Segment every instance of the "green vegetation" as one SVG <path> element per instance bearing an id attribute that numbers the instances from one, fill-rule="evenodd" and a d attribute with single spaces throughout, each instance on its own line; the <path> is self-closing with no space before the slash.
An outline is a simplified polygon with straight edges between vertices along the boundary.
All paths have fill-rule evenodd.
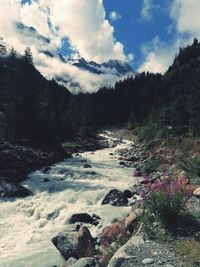
<path id="1" fill-rule="evenodd" d="M 172 180 L 167 177 L 162 180 L 156 182 L 148 187 L 146 187 L 146 191 L 144 197 L 144 205 L 147 215 L 154 216 L 155 220 L 159 222 L 162 226 L 171 232 L 176 231 L 176 228 L 182 216 L 185 214 L 186 202 L 187 199 L 186 194 L 182 188 L 183 179 L 181 180 Z"/>
<path id="2" fill-rule="evenodd" d="M 200 184 L 200 157 L 194 157 L 194 158 L 182 160 L 179 165 L 180 165 L 180 168 L 184 170 L 188 176 L 189 178 L 190 176 L 190 181 L 195 183 L 196 184 Z"/>
<path id="3" fill-rule="evenodd" d="M 160 170 L 162 166 L 163 160 L 159 159 L 148 159 L 144 164 L 142 169 L 143 173 L 149 174 L 157 171 L 161 171 Z"/>

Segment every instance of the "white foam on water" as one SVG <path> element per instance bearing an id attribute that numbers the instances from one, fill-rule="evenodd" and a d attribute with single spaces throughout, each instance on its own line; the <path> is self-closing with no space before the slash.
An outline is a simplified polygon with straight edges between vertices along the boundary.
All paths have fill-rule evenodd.
<path id="1" fill-rule="evenodd" d="M 13 201 L 0 201 L 0 267 L 49 267 L 55 265 L 61 265 L 63 261 L 59 253 L 52 243 L 51 238 L 64 229 L 68 219 L 73 213 L 86 212 L 90 214 L 96 214 L 102 218 L 102 222 L 96 227 L 88 225 L 93 236 L 97 236 L 106 225 L 110 224 L 113 219 L 125 217 L 130 211 L 130 207 L 114 207 L 110 205 L 101 205 L 101 201 L 111 188 L 123 190 L 130 188 L 136 181 L 132 176 L 132 169 L 120 166 L 117 153 L 118 149 L 126 149 L 131 142 L 127 141 L 116 147 L 95 151 L 95 153 L 87 152 L 80 154 L 80 157 L 66 160 L 53 166 L 48 174 L 37 171 L 30 174 L 29 179 L 21 183 L 35 193 L 33 196 L 24 199 L 20 199 Z M 87 158 L 87 164 L 91 164 L 92 168 L 83 168 L 84 162 L 83 158 Z M 48 178 L 49 182 L 43 182 L 44 178 Z M 91 170 L 97 174 L 90 174 Z M 114 156 L 110 155 L 112 152 Z"/>

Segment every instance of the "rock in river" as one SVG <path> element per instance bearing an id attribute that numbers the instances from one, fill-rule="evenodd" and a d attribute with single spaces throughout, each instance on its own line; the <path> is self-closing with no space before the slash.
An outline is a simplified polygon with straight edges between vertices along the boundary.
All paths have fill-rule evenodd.
<path id="1" fill-rule="evenodd" d="M 32 192 L 26 188 L 20 185 L 12 183 L 9 182 L 0 178 L 0 197 L 7 198 L 13 198 L 17 197 L 21 198 L 26 197 L 32 195 Z"/>
<path id="2" fill-rule="evenodd" d="M 70 225 L 71 224 L 75 224 L 73 223 L 79 222 L 88 223 L 96 226 L 97 224 L 98 226 L 99 222 L 96 217 L 93 217 L 86 213 L 80 213 L 76 214 L 73 214 L 69 220 Z"/>
<path id="3" fill-rule="evenodd" d="M 122 193 L 124 194 L 126 198 L 132 198 L 133 196 L 133 195 L 132 191 L 128 190 L 126 190 Z"/>
<path id="4" fill-rule="evenodd" d="M 71 257 L 76 258 L 74 259 L 79 259 L 83 257 L 92 257 L 94 254 L 94 241 L 87 227 L 74 224 L 76 225 L 68 225 L 65 230 L 61 232 L 51 240 L 54 245 L 59 251 L 63 257 L 67 260 Z"/>
<path id="5" fill-rule="evenodd" d="M 105 197 L 102 202 L 102 205 L 109 204 L 113 205 L 114 206 L 125 206 L 128 202 L 127 197 L 123 194 L 124 193 L 116 189 L 112 189 Z"/>
<path id="6" fill-rule="evenodd" d="M 86 163 L 86 164 L 83 165 L 83 168 L 92 168 L 92 166 Z"/>

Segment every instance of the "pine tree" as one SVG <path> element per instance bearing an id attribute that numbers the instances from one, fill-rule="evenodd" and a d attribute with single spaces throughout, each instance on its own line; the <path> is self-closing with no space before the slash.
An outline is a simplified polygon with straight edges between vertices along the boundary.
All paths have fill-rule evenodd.
<path id="1" fill-rule="evenodd" d="M 16 57 L 16 51 L 13 46 L 10 50 L 10 56 L 13 61 Z"/>
<path id="2" fill-rule="evenodd" d="M 1 44 L 0 45 L 0 55 L 1 55 L 5 56 L 7 53 L 7 51 L 6 46 L 5 46 Z"/>
<path id="3" fill-rule="evenodd" d="M 33 57 L 32 52 L 30 48 L 31 47 L 27 47 L 24 52 L 24 54 L 23 58 L 25 62 L 30 64 L 33 65 Z"/>

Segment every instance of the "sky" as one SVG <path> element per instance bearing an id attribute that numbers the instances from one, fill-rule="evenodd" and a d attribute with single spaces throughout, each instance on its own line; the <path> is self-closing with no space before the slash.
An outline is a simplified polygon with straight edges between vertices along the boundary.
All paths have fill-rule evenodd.
<path id="1" fill-rule="evenodd" d="M 36 66 L 45 76 L 50 78 L 56 75 L 65 75 L 71 79 L 73 84 L 78 81 L 85 91 L 94 91 L 101 86 L 105 85 L 110 81 L 115 82 L 114 76 L 110 75 L 103 77 L 81 71 L 74 67 L 67 66 L 55 59 L 51 59 L 41 53 L 41 49 L 50 51 L 52 54 L 60 52 L 62 55 L 75 58 L 78 57 L 83 57 L 88 61 L 92 60 L 98 63 L 102 63 L 111 59 L 116 59 L 128 62 L 136 72 L 147 71 L 164 73 L 173 61 L 175 55 L 178 51 L 180 46 L 185 46 L 193 41 L 194 37 L 200 38 L 200 0 L 61 0 L 57 1 L 53 0 L 1 0 L 0 19 L 0 35 L 6 43 L 14 46 L 21 54 L 26 46 L 30 46 L 33 52 Z M 30 32 L 30 27 L 34 27 L 35 31 Z M 19 27 L 19 23 L 23 24 L 24 28 Z M 44 36 L 50 42 L 45 42 Z"/>

